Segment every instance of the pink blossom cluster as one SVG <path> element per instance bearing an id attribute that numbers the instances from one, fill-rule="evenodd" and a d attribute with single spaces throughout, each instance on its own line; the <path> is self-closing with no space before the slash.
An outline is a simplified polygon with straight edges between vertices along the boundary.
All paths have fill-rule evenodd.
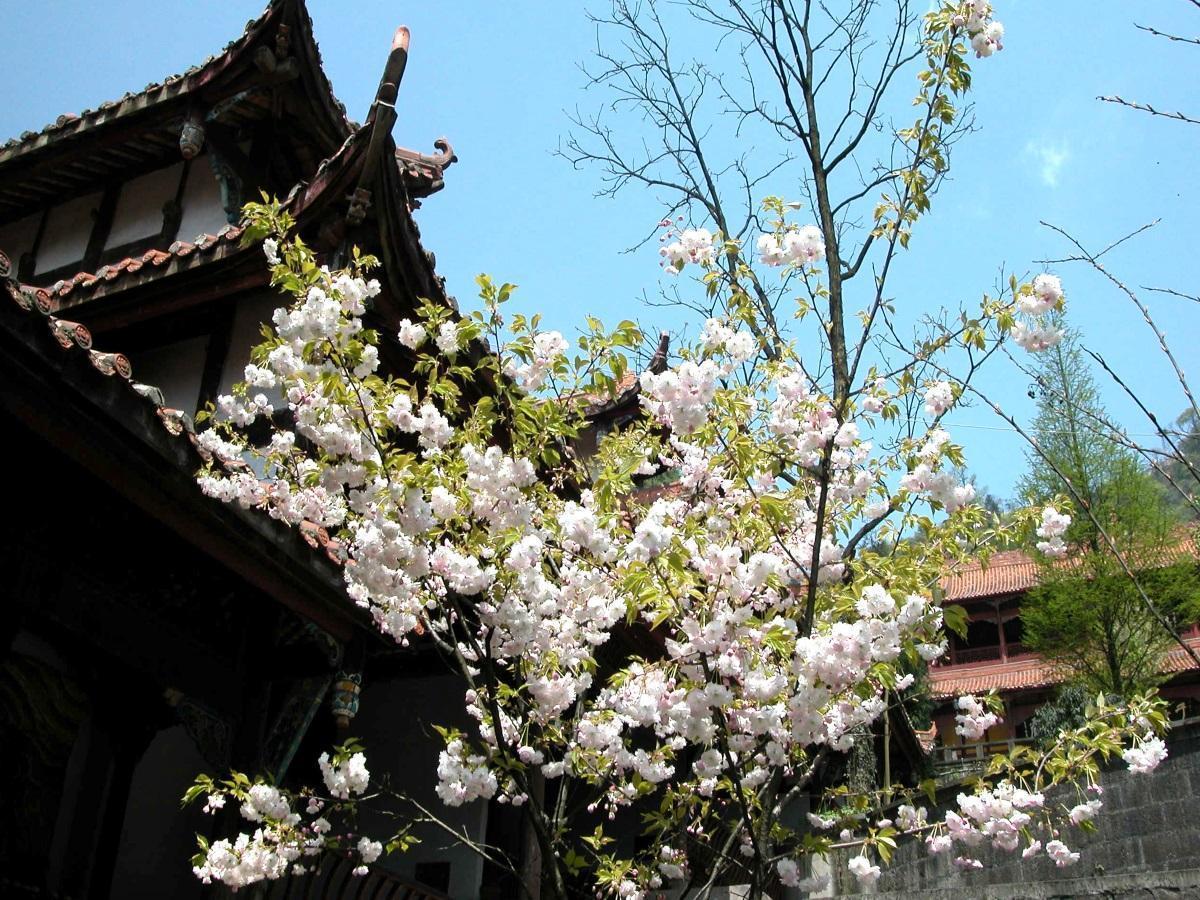
<path id="1" fill-rule="evenodd" d="M 497 778 L 488 767 L 486 756 L 470 754 L 461 739 L 452 739 L 439 756 L 437 771 L 438 779 L 436 790 L 440 798 L 449 806 L 459 806 L 480 798 L 489 799 L 495 795 L 497 788 Z"/>
<path id="2" fill-rule="evenodd" d="M 733 364 L 745 363 L 753 356 L 757 348 L 757 342 L 750 332 L 736 330 L 723 323 L 720 319 L 710 318 L 706 322 L 700 336 L 701 342 L 705 349 L 710 352 L 725 354 Z"/>
<path id="3" fill-rule="evenodd" d="M 427 332 L 424 326 L 412 322 L 409 318 L 404 318 L 398 323 L 397 338 L 400 344 L 412 350 L 416 350 L 427 340 Z"/>
<path id="4" fill-rule="evenodd" d="M 1132 772 L 1139 774 L 1145 774 L 1154 771 L 1157 767 L 1167 756 L 1167 749 L 1165 743 L 1159 738 L 1152 734 L 1147 734 L 1134 745 L 1123 751 L 1122 756 Z"/>
<path id="5" fill-rule="evenodd" d="M 974 486 L 969 483 L 960 483 L 950 471 L 935 471 L 928 462 L 920 462 L 912 470 L 901 477 L 899 484 L 902 489 L 911 493 L 926 493 L 932 501 L 938 503 L 950 514 L 970 504 L 974 500 L 976 493 Z"/>
<path id="6" fill-rule="evenodd" d="M 204 861 L 193 868 L 194 874 L 205 884 L 218 882 L 235 889 L 266 880 L 273 880 L 283 877 L 292 865 L 304 852 L 304 845 L 295 841 L 278 839 L 278 834 L 270 829 L 258 829 L 253 834 L 241 833 L 232 841 L 225 839 L 214 841 L 207 851 Z M 318 853 L 322 848 L 319 837 L 314 845 Z"/>
<path id="7" fill-rule="evenodd" d="M 1061 329 L 1050 325 L 1028 324 L 1024 322 L 1016 322 L 1010 331 L 1010 335 L 1017 344 L 1027 351 L 1034 353 L 1042 352 L 1053 347 L 1059 343 L 1063 335 Z"/>
<path id="8" fill-rule="evenodd" d="M 1045 806 L 1045 798 L 1041 793 L 1028 791 L 1007 781 L 1001 781 L 989 789 L 982 789 L 974 795 L 960 793 L 957 798 L 958 809 L 946 812 L 942 825 L 945 829 L 926 838 L 927 849 L 934 854 L 949 852 L 957 845 L 968 852 L 955 859 L 956 865 L 967 868 L 978 868 L 978 861 L 969 856 L 969 851 L 985 843 L 1003 851 L 1012 852 L 1018 848 L 1023 833 L 1027 832 L 1035 814 Z M 1031 845 L 1025 852 L 1026 857 L 1038 851 L 1040 843 L 1035 847 Z"/>
<path id="9" fill-rule="evenodd" d="M 1017 308 L 1028 317 L 1031 321 L 1018 321 L 1011 328 L 1010 335 L 1017 344 L 1027 351 L 1035 353 L 1044 351 L 1058 344 L 1063 336 L 1062 329 L 1045 321 L 1044 317 L 1053 310 L 1063 308 L 1064 296 L 1060 280 L 1056 275 L 1038 274 L 1029 285 L 1023 286 L 1017 295 Z"/>
<path id="10" fill-rule="evenodd" d="M 780 882 L 784 886 L 807 892 L 820 892 L 827 888 L 831 880 L 829 874 L 818 874 L 802 879 L 800 875 L 800 866 L 795 859 L 785 858 L 777 862 L 776 867 Z"/>
<path id="11" fill-rule="evenodd" d="M 964 0 L 960 12 L 954 17 L 953 22 L 956 26 L 965 28 L 971 40 L 971 45 L 978 57 L 988 57 L 997 51 L 1003 49 L 1004 26 L 992 18 L 993 11 L 991 3 L 986 0 Z"/>
<path id="12" fill-rule="evenodd" d="M 849 870 L 855 877 L 862 888 L 869 888 L 877 882 L 881 875 L 881 869 L 879 865 L 871 863 L 867 856 L 861 854 L 852 858 L 848 864 Z"/>
<path id="13" fill-rule="evenodd" d="M 757 245 L 760 261 L 768 266 L 780 266 L 786 264 L 797 266 L 810 265 L 825 258 L 826 253 L 824 237 L 819 227 L 810 224 L 797 228 L 789 228 L 780 235 L 766 233 L 758 238 Z"/>
<path id="14" fill-rule="evenodd" d="M 532 359 L 524 364 L 510 363 L 508 371 L 518 384 L 529 390 L 539 390 L 545 383 L 546 379 L 553 371 L 555 365 L 563 356 L 568 348 L 568 343 L 559 331 L 549 331 L 536 334 L 533 339 Z"/>
<path id="15" fill-rule="evenodd" d="M 926 385 L 924 396 L 924 406 L 927 416 L 936 417 L 942 415 L 952 406 L 956 400 L 954 386 L 946 381 L 934 381 Z"/>
<path id="16" fill-rule="evenodd" d="M 366 791 L 369 780 L 369 772 L 366 767 L 365 755 L 361 752 L 354 754 L 339 764 L 331 763 L 329 753 L 322 753 L 318 760 L 319 767 L 326 787 L 334 798 L 347 799 L 354 795 L 361 795 Z"/>
<path id="17" fill-rule="evenodd" d="M 989 711 L 985 705 L 973 695 L 968 694 L 958 698 L 955 704 L 959 711 L 956 715 L 956 733 L 968 740 L 972 741 L 981 739 L 989 729 L 1002 721 L 998 715 Z"/>
<path id="18" fill-rule="evenodd" d="M 668 231 L 661 240 L 667 242 L 659 249 L 663 267 L 668 274 L 678 274 L 688 263 L 706 265 L 712 262 L 716 246 L 716 240 L 712 232 L 704 228 L 689 228 L 678 232 Z"/>
<path id="19" fill-rule="evenodd" d="M 259 826 L 251 833 L 242 833 L 232 840 L 222 839 L 209 844 L 193 866 L 194 874 L 205 884 L 217 882 L 234 889 L 307 871 L 306 859 L 312 861 L 337 844 L 331 833 L 332 825 L 322 814 L 326 804 L 314 797 L 309 798 L 305 812 L 312 819 L 305 824 L 301 813 L 294 810 L 292 795 L 270 784 L 258 782 L 237 794 L 243 798 L 239 811 L 243 819 Z M 328 754 L 322 754 L 319 761 L 326 785 L 335 798 L 345 799 L 366 792 L 368 775 L 363 754 L 356 753 L 340 763 L 331 763 Z M 353 870 L 354 875 L 365 875 L 369 864 L 375 862 L 383 852 L 382 843 L 362 836 L 355 845 L 339 848 L 360 863 Z M 214 813 L 225 806 L 227 794 L 219 790 L 207 796 L 205 812 Z"/>
<path id="20" fill-rule="evenodd" d="M 686 436 L 700 429 L 708 420 L 708 409 L 717 392 L 722 368 L 715 360 L 707 359 L 700 362 L 687 361 L 660 374 L 647 370 L 641 374 L 639 382 L 642 389 L 641 402 L 644 407 L 675 434 Z"/>
<path id="21" fill-rule="evenodd" d="M 1052 506 L 1047 506 L 1042 511 L 1041 518 L 1036 530 L 1037 536 L 1042 539 L 1036 545 L 1039 551 L 1050 557 L 1062 557 L 1067 553 L 1067 547 L 1062 537 L 1070 525 L 1072 520 L 1070 516 L 1060 512 Z"/>
<path id="22" fill-rule="evenodd" d="M 924 494 L 932 504 L 940 505 L 948 514 L 952 514 L 974 502 L 976 491 L 974 485 L 961 482 L 952 471 L 941 468 L 943 458 L 951 446 L 950 434 L 938 426 L 928 431 L 917 452 L 917 463 L 899 479 L 899 487 L 910 494 Z"/>

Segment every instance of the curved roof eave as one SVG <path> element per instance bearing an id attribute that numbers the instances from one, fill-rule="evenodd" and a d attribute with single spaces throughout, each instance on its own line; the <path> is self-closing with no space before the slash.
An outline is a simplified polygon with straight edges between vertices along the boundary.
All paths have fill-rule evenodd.
<path id="1" fill-rule="evenodd" d="M 352 127 L 322 68 L 320 55 L 304 0 L 272 0 L 262 14 L 248 23 L 243 33 L 221 52 L 182 73 L 169 76 L 142 89 L 78 114 L 66 113 L 39 131 L 29 131 L 0 145 L 0 170 L 19 163 L 33 162 L 53 149 L 84 136 L 96 136 L 133 117 L 172 104 L 213 85 L 241 69 L 253 50 L 272 35 L 278 36 L 278 25 L 286 25 L 290 51 L 301 63 L 299 75 L 305 87 L 304 95 L 313 99 L 327 128 L 325 140 L 335 146 L 351 133 Z"/>

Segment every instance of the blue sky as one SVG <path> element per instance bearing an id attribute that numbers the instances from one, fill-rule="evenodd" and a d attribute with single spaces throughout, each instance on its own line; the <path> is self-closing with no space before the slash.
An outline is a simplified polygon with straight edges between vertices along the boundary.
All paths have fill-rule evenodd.
<path id="1" fill-rule="evenodd" d="M 1036 260 L 1067 255 L 1063 241 L 1037 224 L 1040 219 L 1059 224 L 1098 247 L 1156 218 L 1159 226 L 1105 258 L 1132 285 L 1167 286 L 1198 294 L 1195 166 L 1200 129 L 1099 103 L 1096 95 L 1117 94 L 1200 115 L 1200 49 L 1158 40 L 1134 29 L 1134 21 L 1190 36 L 1200 33 L 1200 14 L 1186 0 L 1054 0 L 996 0 L 997 13 L 1008 31 L 1005 51 L 975 65 L 976 132 L 956 149 L 952 179 L 938 195 L 889 291 L 899 305 L 913 311 L 977 300 L 1001 270 L 1040 271 Z M 585 313 L 674 325 L 672 316 L 640 305 L 661 281 L 654 247 L 622 254 L 662 217 L 660 202 L 646 191 L 597 200 L 598 172 L 576 170 L 552 153 L 569 128 L 566 111 L 594 109 L 599 99 L 583 91 L 579 63 L 587 59 L 596 36 L 580 2 L 445 0 L 433 4 L 377 0 L 308 0 L 327 71 L 353 119 L 365 117 L 395 26 L 406 23 L 414 30 L 411 61 L 401 90 L 396 138 L 406 146 L 427 150 L 441 134 L 450 138 L 462 161 L 447 172 L 447 190 L 427 200 L 417 219 L 452 292 L 469 301 L 477 271 L 520 284 L 520 306 L 546 312 L 548 325 L 569 332 Z M 90 107 L 195 64 L 227 43 L 262 9 L 259 0 L 192 3 L 130 0 L 98 4 L 90 0 L 0 1 L 8 39 L 0 61 L 0 139 L 46 124 L 61 113 Z M 1149 332 L 1132 307 L 1101 280 L 1078 266 L 1051 266 L 1063 278 L 1084 342 L 1105 356 L 1168 419 L 1185 404 Z M 952 420 L 980 482 L 1007 496 L 1021 469 L 1023 444 L 988 411 L 976 408 L 957 411 Z M 1200 340 L 1200 304 L 1146 294 L 1185 368 L 1195 368 Z M 1031 415 L 1024 376 L 1001 363 L 983 383 L 1022 419 Z M 1136 433 L 1148 430 L 1117 391 L 1105 388 L 1110 411 Z M 770 185 L 770 191 L 787 195 L 787 185 Z"/>

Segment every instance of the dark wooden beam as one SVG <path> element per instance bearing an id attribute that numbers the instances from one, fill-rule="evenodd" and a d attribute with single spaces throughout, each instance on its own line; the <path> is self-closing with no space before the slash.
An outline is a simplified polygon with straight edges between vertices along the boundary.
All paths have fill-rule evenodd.
<path id="1" fill-rule="evenodd" d="M 213 328 L 206 347 L 204 366 L 202 370 L 197 410 L 205 409 L 210 404 L 215 404 L 222 376 L 229 354 L 237 305 L 230 301 L 217 309 L 213 317 Z"/>
<path id="2" fill-rule="evenodd" d="M 122 188 L 122 183 L 117 181 L 106 184 L 96 215 L 80 267 L 84 271 L 94 272 L 99 266 L 99 261 L 112 229 L 116 209 Z"/>

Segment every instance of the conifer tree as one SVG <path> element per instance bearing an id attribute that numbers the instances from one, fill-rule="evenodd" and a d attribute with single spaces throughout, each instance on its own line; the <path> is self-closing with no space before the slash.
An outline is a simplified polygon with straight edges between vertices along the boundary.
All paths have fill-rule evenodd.
<path id="1" fill-rule="evenodd" d="M 1200 584 L 1193 561 L 1179 561 L 1180 523 L 1177 509 L 1170 503 L 1156 477 L 1139 463 L 1137 456 L 1115 438 L 1076 333 L 1066 327 L 1062 342 L 1040 356 L 1037 377 L 1038 412 L 1033 429 L 1041 453 L 1031 452 L 1029 469 L 1018 487 L 1025 501 L 1046 501 L 1068 489 L 1093 515 L 1076 515 L 1066 537 L 1072 549 L 1066 560 L 1046 563 L 1039 588 L 1032 592 L 1022 609 L 1025 642 L 1092 689 L 1123 696 L 1158 683 L 1164 657 L 1175 639 L 1151 614 L 1117 558 L 1118 552 L 1135 572 L 1143 589 L 1176 626 L 1187 625 L 1200 615 Z M 1099 532 L 1098 523 L 1116 546 L 1115 551 Z"/>

